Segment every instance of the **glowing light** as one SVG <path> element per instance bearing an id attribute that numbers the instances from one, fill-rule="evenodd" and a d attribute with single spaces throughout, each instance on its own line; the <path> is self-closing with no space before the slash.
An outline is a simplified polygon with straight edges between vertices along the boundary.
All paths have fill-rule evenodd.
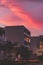
<path id="1" fill-rule="evenodd" d="M 26 37 L 23 39 L 27 42 L 30 42 L 30 38 Z"/>
<path id="2" fill-rule="evenodd" d="M 43 49 L 43 41 L 40 41 L 40 49 Z"/>

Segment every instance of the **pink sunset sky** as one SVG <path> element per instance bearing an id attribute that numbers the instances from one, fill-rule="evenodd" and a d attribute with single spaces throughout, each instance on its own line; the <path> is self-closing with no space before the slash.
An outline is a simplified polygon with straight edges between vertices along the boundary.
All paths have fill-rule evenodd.
<path id="1" fill-rule="evenodd" d="M 4 26 L 2 25 L 12 26 L 19 25 L 23 25 L 29 30 L 30 30 L 32 36 L 36 36 L 43 35 L 43 1 L 39 0 L 41 1 L 37 0 L 0 0 L 0 27 L 1 25 Z"/>

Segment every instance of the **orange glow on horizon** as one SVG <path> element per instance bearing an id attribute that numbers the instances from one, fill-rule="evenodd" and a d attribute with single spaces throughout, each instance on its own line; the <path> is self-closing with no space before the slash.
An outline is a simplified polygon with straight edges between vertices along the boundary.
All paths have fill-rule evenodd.
<path id="1" fill-rule="evenodd" d="M 3 25 L 8 26 L 13 25 L 12 22 L 1 20 L 0 19 L 0 24 L 5 24 Z"/>

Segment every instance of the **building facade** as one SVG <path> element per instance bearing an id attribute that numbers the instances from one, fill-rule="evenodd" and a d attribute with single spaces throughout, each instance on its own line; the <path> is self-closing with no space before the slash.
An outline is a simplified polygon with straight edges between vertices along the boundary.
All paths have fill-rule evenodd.
<path id="1" fill-rule="evenodd" d="M 40 44 L 40 49 L 43 49 L 43 36 L 39 36 Z"/>
<path id="2" fill-rule="evenodd" d="M 40 35 L 39 38 L 39 49 L 37 51 L 38 54 L 41 55 L 43 54 L 43 35 Z"/>
<path id="3" fill-rule="evenodd" d="M 18 46 L 25 45 L 23 46 L 30 47 L 30 35 L 31 37 L 30 31 L 29 31 L 23 26 L 6 26 L 5 29 L 5 35 L 7 38 L 7 40 L 13 42 L 11 43 L 15 43 L 18 42 Z"/>
<path id="4" fill-rule="evenodd" d="M 33 37 L 31 37 L 31 42 L 30 45 L 32 51 L 33 49 L 33 54 L 37 54 L 37 50 L 39 49 L 39 37 L 35 36 Z"/>
<path id="5" fill-rule="evenodd" d="M 0 28 L 0 60 L 12 60 L 13 61 L 15 60 L 16 57 L 18 56 L 19 57 L 21 52 L 23 51 L 23 54 L 22 55 L 24 54 L 25 55 L 24 51 L 26 51 L 27 52 L 26 50 L 23 51 L 23 48 L 22 51 L 20 50 L 22 48 L 22 46 L 25 46 L 23 47 L 25 49 L 28 49 L 29 50 L 30 49 L 30 36 L 31 36 L 31 34 L 30 31 L 28 31 L 24 26 L 6 26 L 5 28 Z M 25 47 L 25 48 L 24 47 Z M 19 49 L 19 50 L 18 50 Z M 21 51 L 21 52 L 20 51 Z M 19 52 L 20 52 L 20 53 Z M 26 54 L 27 55 L 27 54 Z M 25 58 L 25 57 L 24 58 Z M 27 58 L 28 58 L 28 57 Z"/>

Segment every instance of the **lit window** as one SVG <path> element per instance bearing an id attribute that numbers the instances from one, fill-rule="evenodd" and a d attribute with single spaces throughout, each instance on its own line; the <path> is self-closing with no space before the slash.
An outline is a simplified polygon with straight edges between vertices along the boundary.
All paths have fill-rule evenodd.
<path id="1" fill-rule="evenodd" d="M 43 49 L 43 41 L 40 41 L 40 48 Z"/>
<path id="2" fill-rule="evenodd" d="M 41 45 L 40 44 L 40 49 L 43 49 L 43 46 Z"/>
<path id="3" fill-rule="evenodd" d="M 26 37 L 23 39 L 27 42 L 30 42 L 30 38 Z"/>

